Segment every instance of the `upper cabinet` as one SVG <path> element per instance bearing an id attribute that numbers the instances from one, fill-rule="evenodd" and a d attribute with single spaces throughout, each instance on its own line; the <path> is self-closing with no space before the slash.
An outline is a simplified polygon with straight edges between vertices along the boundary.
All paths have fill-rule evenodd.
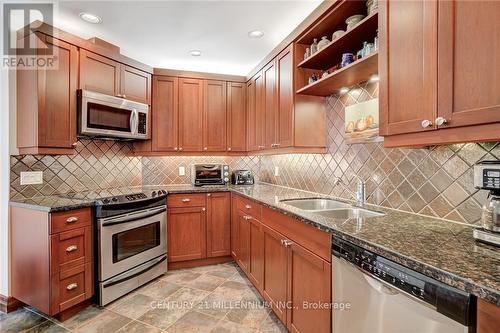
<path id="1" fill-rule="evenodd" d="M 17 144 L 20 154 L 71 154 L 76 144 L 76 93 L 78 82 L 78 50 L 75 46 L 43 34 L 35 33 L 39 45 L 38 50 L 45 48 L 50 49 L 56 57 L 56 68 L 17 69 Z M 29 34 L 26 39 L 31 38 Z"/>
<path id="2" fill-rule="evenodd" d="M 294 90 L 302 84 L 302 77 L 295 75 L 294 68 L 300 59 L 294 49 L 295 45 L 291 43 L 247 82 L 248 97 L 247 101 L 248 117 L 248 148 L 250 152 L 267 154 L 297 152 L 321 153 L 326 151 L 326 122 L 325 99 L 320 96 L 297 95 Z"/>
<path id="3" fill-rule="evenodd" d="M 152 127 L 152 147 L 154 151 L 178 151 L 178 121 L 179 117 L 178 104 L 178 93 L 179 81 L 178 77 L 154 76 L 153 88 L 154 94 L 153 98 Z"/>
<path id="4" fill-rule="evenodd" d="M 179 81 L 179 151 L 194 152 L 199 152 L 203 151 L 203 119 L 204 89 L 203 80 L 198 79 L 180 78 Z"/>
<path id="5" fill-rule="evenodd" d="M 226 107 L 227 85 L 225 81 L 207 80 L 203 80 L 204 90 L 203 124 L 203 150 L 206 151 L 215 152 L 226 151 L 227 108 Z"/>
<path id="6" fill-rule="evenodd" d="M 500 137 L 500 66 L 496 66 L 494 59 L 500 58 L 500 44 L 492 42 L 500 40 L 500 2 L 492 1 L 478 1 L 381 1 L 379 5 L 380 19 L 380 133 L 385 136 L 385 145 L 389 147 L 406 146 L 420 146 L 472 141 L 498 141 Z M 488 50 L 488 57 L 483 57 L 483 50 Z"/>
<path id="7" fill-rule="evenodd" d="M 118 97 L 124 98 L 147 104 L 151 104 L 151 74 L 144 72 L 102 56 L 82 49 L 80 52 L 80 88 Z"/>
<path id="8" fill-rule="evenodd" d="M 227 152 L 245 152 L 247 144 L 246 135 L 247 126 L 246 125 L 246 84 L 238 82 L 227 82 Z"/>

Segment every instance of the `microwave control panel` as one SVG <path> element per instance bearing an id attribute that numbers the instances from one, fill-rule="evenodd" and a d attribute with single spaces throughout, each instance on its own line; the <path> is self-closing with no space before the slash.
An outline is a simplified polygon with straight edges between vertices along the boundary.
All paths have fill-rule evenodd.
<path id="1" fill-rule="evenodd" d="M 138 116 L 139 119 L 138 124 L 138 133 L 141 134 L 146 134 L 147 132 L 147 115 L 144 113 L 139 113 Z"/>

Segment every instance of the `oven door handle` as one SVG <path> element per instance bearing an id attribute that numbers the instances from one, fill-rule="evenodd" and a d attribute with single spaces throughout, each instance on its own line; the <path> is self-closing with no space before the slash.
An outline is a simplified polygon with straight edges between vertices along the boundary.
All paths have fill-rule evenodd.
<path id="1" fill-rule="evenodd" d="M 103 288 L 107 288 L 125 281 L 129 280 L 146 272 L 152 268 L 163 262 L 167 259 L 167 258 L 166 254 L 160 258 L 155 259 L 144 267 L 139 267 L 137 268 L 142 268 L 138 271 L 134 270 L 134 269 L 127 273 L 110 280 L 104 284 L 103 283 Z"/>
<path id="2" fill-rule="evenodd" d="M 142 219 L 150 217 L 166 212 L 166 208 L 167 207 L 163 206 L 162 207 L 158 209 L 145 211 L 145 212 L 128 215 L 116 218 L 105 219 L 101 225 L 102 227 L 125 223 L 137 220 L 138 219 Z"/>

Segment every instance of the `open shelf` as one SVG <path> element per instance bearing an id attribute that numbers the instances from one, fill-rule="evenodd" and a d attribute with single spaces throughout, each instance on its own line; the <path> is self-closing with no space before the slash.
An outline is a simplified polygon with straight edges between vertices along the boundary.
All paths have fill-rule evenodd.
<path id="1" fill-rule="evenodd" d="M 321 69 L 325 70 L 341 62 L 341 57 L 343 53 L 351 52 L 355 54 L 362 46 L 363 41 L 373 42 L 378 28 L 378 12 L 375 12 L 361 21 L 354 27 L 337 39 L 329 44 L 321 50 L 299 63 L 297 66 L 301 68 L 316 69 Z"/>
<path id="2" fill-rule="evenodd" d="M 296 43 L 303 44 L 312 44 L 314 38 L 318 38 L 318 40 L 323 36 L 328 36 L 330 39 L 333 32 L 337 30 L 345 30 L 346 28 L 345 20 L 350 16 L 360 14 L 366 15 L 367 10 L 366 7 L 366 1 L 343 0 L 328 13 L 319 21 L 315 24 L 298 39 Z"/>
<path id="3" fill-rule="evenodd" d="M 332 73 L 321 79 L 300 89 L 296 93 L 298 94 L 320 96 L 328 96 L 343 87 L 348 87 L 368 80 L 372 74 L 378 74 L 378 53 L 374 53 Z"/>

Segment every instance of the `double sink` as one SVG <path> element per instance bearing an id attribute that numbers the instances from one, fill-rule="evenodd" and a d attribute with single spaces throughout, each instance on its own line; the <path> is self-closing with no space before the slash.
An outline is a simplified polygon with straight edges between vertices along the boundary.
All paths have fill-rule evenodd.
<path id="1" fill-rule="evenodd" d="M 299 209 L 330 218 L 346 219 L 355 218 L 366 218 L 384 216 L 384 213 L 374 211 L 358 207 L 342 202 L 331 199 L 319 198 L 314 198 L 310 199 L 287 199 L 281 200 L 281 202 Z"/>

